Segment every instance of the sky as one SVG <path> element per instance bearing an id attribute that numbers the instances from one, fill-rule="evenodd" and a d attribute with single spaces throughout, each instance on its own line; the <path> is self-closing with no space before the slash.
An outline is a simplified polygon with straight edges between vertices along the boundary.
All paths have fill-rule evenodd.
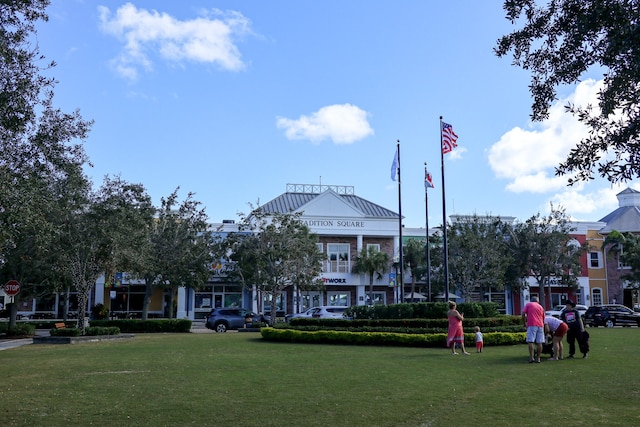
<path id="1" fill-rule="evenodd" d="M 231 219 L 284 193 L 288 184 L 353 186 L 355 194 L 395 212 L 399 211 L 399 187 L 405 228 L 442 225 L 443 214 L 512 216 L 521 222 L 539 213 L 547 216 L 552 204 L 577 220 L 597 221 L 618 207 L 616 194 L 628 187 L 640 190 L 639 181 L 614 186 L 602 178 L 568 188 L 567 177 L 555 177 L 554 169 L 587 131 L 563 110 L 567 102 L 587 103 L 594 99 L 602 74 L 585 74 L 580 84 L 561 88 L 547 122 L 530 122 L 532 99 L 528 90 L 530 74 L 512 65 L 510 57 L 499 58 L 492 52 L 499 38 L 517 28 L 504 18 L 502 2 L 401 0 L 393 2 L 379 0 L 169 1 L 119 1 L 70 0 L 53 2 L 47 10 L 50 20 L 37 24 L 37 43 L 41 53 L 58 65 L 45 73 L 56 78 L 54 104 L 67 113 L 79 109 L 83 118 L 95 121 L 84 146 L 92 164 L 86 171 L 97 187 L 106 175 L 143 184 L 157 205 L 177 188 L 182 201 L 190 191 L 202 204 L 212 223 Z M 440 118 L 454 128 L 458 146 L 441 161 Z M 400 187 L 390 176 L 397 143 L 400 147 Z M 424 178 L 425 162 L 434 184 L 425 201 Z"/>

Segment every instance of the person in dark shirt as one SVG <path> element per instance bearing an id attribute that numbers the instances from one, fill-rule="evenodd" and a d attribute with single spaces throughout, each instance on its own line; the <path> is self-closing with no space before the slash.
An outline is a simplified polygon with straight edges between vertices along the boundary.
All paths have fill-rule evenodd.
<path id="1" fill-rule="evenodd" d="M 566 335 L 569 346 L 569 353 L 568 358 L 574 358 L 576 347 L 575 345 L 576 341 L 580 341 L 584 332 L 584 326 L 579 312 L 575 309 L 576 303 L 570 299 L 565 302 L 566 307 L 559 318 L 568 325 L 568 331 Z M 583 354 L 583 358 L 587 358 L 588 352 Z"/>

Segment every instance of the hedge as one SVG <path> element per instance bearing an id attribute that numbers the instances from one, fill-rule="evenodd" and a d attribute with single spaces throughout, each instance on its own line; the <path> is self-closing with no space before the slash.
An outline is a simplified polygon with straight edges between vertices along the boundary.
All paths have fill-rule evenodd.
<path id="1" fill-rule="evenodd" d="M 123 333 L 187 333 L 191 331 L 192 321 L 187 319 L 152 319 L 144 321 L 135 319 L 114 319 L 112 320 L 91 320 L 89 325 L 93 326 L 110 327 L 108 326 L 117 327 Z"/>
<path id="2" fill-rule="evenodd" d="M 99 326 L 97 327 L 87 327 L 85 330 L 85 336 L 92 336 L 115 335 L 119 335 L 121 330 L 117 327 L 105 327 Z M 53 328 L 49 331 L 51 336 L 80 336 L 81 329 L 73 327 L 74 328 L 63 328 L 59 329 Z"/>
<path id="3" fill-rule="evenodd" d="M 293 329 L 268 328 L 261 328 L 261 334 L 264 339 L 270 341 L 278 341 L 304 343 L 359 345 L 376 345 L 422 347 L 445 347 L 447 334 L 443 333 L 431 334 L 411 334 L 387 332 L 356 332 L 331 330 L 305 331 Z M 526 334 L 522 332 L 509 333 L 499 332 L 483 333 L 484 345 L 512 345 L 525 343 Z M 465 333 L 465 344 L 472 347 L 475 342 L 475 335 L 471 333 Z"/>
<path id="4" fill-rule="evenodd" d="M 428 302 L 426 303 L 407 303 L 383 305 L 365 306 L 355 306 L 349 307 L 346 311 L 346 315 L 354 319 L 409 319 L 413 318 L 432 319 L 447 318 L 448 302 Z M 466 302 L 457 304 L 458 311 L 464 314 L 466 319 L 495 317 L 499 316 L 498 305 L 492 302 Z"/>

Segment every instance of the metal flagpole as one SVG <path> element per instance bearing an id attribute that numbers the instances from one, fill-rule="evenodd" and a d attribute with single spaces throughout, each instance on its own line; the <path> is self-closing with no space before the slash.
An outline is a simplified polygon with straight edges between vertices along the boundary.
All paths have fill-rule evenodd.
<path id="1" fill-rule="evenodd" d="M 398 185 L 398 192 L 399 234 L 399 276 L 400 296 L 401 298 L 400 303 L 404 302 L 404 281 L 403 272 L 404 268 L 403 259 L 403 244 L 402 221 L 401 194 L 401 178 L 400 155 L 400 142 L 401 141 L 397 140 L 397 151 L 398 161 L 397 165 Z"/>
<path id="2" fill-rule="evenodd" d="M 449 284 L 448 261 L 447 225 L 447 222 L 445 196 L 445 180 L 444 157 L 443 143 L 442 126 L 443 126 L 442 117 L 440 116 L 441 153 L 441 163 L 442 185 L 442 210 L 443 214 L 442 216 L 443 238 L 443 267 L 445 290 L 445 300 L 449 300 Z"/>
<path id="3" fill-rule="evenodd" d="M 426 235 L 425 248 L 426 270 L 426 278 L 428 293 L 427 297 L 427 301 L 431 302 L 431 286 L 430 263 L 430 257 L 429 234 L 428 207 L 428 189 L 431 185 L 428 181 L 427 163 L 425 162 L 425 221 Z"/>

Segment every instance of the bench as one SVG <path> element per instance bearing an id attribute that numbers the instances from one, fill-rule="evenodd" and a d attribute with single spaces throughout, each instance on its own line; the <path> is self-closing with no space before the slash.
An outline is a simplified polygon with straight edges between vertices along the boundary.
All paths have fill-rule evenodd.
<path id="1" fill-rule="evenodd" d="M 66 328 L 66 324 L 63 322 L 59 322 L 54 324 L 56 330 L 57 329 L 64 329 Z"/>

